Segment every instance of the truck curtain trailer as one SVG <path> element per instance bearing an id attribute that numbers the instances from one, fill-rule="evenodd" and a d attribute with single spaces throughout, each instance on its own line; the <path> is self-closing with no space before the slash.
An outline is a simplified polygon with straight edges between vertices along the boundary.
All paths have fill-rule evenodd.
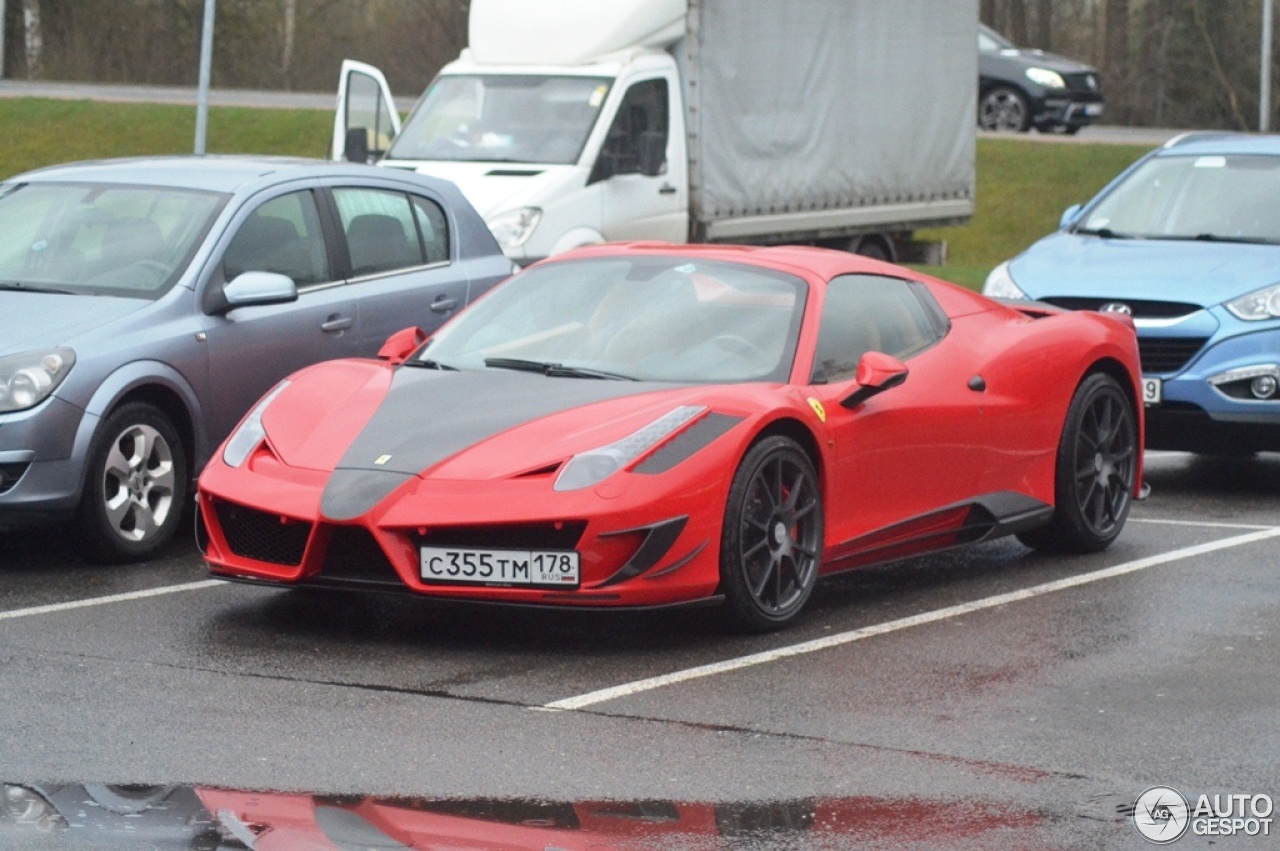
<path id="1" fill-rule="evenodd" d="M 914 229 L 967 222 L 974 207 L 977 0 L 609 0 L 471 0 L 468 47 L 431 82 L 402 126 L 384 76 L 371 65 L 343 62 L 331 156 L 415 170 L 454 181 L 486 220 L 509 258 L 522 265 L 581 245 L 620 240 L 820 244 L 893 260 L 941 261 L 941 252 L 907 254 Z"/>

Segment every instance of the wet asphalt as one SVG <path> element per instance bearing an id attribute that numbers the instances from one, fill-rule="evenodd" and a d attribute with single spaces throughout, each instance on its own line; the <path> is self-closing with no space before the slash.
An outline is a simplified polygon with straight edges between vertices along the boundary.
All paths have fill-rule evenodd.
<path id="1" fill-rule="evenodd" d="M 145 565 L 107 568 L 77 562 L 59 532 L 0 532 L 0 782 L 137 784 L 464 800 L 641 801 L 698 804 L 718 813 L 803 810 L 801 833 L 758 833 L 732 847 L 1006 848 L 1146 848 L 1128 816 L 1138 795 L 1151 786 L 1168 785 L 1187 795 L 1280 793 L 1280 454 L 1230 460 L 1152 452 L 1146 469 L 1153 495 L 1136 507 L 1120 540 L 1103 554 L 1071 558 L 1040 556 L 1009 539 L 845 574 L 821 584 L 800 622 L 769 637 L 726 634 L 708 610 L 619 615 L 437 607 L 394 597 L 310 594 L 210 582 L 191 543 L 180 540 L 163 559 Z M 1277 838 L 1189 835 L 1175 847 L 1276 848 Z M 657 686 L 649 679 L 673 673 L 679 681 Z M 157 589 L 165 593 L 97 601 Z"/>

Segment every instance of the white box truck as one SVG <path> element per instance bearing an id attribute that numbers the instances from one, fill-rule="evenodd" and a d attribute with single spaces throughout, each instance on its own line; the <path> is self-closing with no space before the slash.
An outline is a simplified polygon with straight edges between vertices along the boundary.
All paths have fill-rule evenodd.
<path id="1" fill-rule="evenodd" d="M 973 213 L 978 0 L 471 0 L 468 47 L 432 81 L 402 125 L 384 75 L 371 65 L 343 62 L 331 156 L 420 171 L 454 181 L 486 219 L 509 258 L 522 265 L 581 245 L 620 240 L 820 244 L 898 260 L 915 228 L 963 223 Z"/>

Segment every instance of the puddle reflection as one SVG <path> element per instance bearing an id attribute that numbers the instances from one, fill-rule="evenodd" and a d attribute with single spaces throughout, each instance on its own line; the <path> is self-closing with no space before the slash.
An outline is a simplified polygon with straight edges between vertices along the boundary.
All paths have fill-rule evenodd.
<path id="1" fill-rule="evenodd" d="M 859 797 L 712 804 L 650 800 L 557 802 L 511 799 L 444 800 L 401 797 L 343 796 L 176 786 L 5 783 L 0 811 L 0 847 L 227 851 L 347 851 L 351 849 L 471 849 L 569 851 L 592 849 L 813 849 L 868 847 L 1006 848 L 1031 846 L 1044 819 L 1038 813 L 970 799 L 948 801 Z"/>

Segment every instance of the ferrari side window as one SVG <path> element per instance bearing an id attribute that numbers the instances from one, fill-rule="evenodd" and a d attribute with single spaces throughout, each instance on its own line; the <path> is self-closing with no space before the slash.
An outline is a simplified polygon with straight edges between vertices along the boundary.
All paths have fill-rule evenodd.
<path id="1" fill-rule="evenodd" d="M 878 351 L 903 360 L 931 346 L 941 335 L 939 327 L 908 282 L 900 279 L 869 275 L 845 275 L 832 280 L 828 285 L 822 315 L 811 383 L 828 383 L 853 378 L 862 355 L 869 351 Z"/>

